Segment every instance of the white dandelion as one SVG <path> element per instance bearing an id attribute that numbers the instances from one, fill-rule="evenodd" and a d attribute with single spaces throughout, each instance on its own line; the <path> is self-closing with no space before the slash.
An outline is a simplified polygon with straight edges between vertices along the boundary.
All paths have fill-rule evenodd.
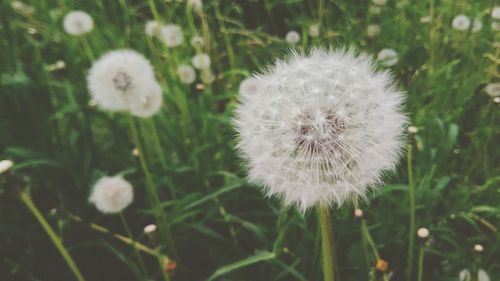
<path id="1" fill-rule="evenodd" d="M 296 31 L 292 31 L 294 30 L 287 32 L 285 39 L 287 43 L 293 45 L 297 44 L 300 40 L 300 34 Z"/>
<path id="2" fill-rule="evenodd" d="M 487 85 L 484 89 L 484 90 L 489 96 L 494 97 L 500 96 L 500 82 L 495 82 L 497 83 L 491 83 Z"/>
<path id="3" fill-rule="evenodd" d="M 314 37 L 318 37 L 320 32 L 320 28 L 318 24 L 313 24 L 309 26 L 308 32 L 309 36 Z"/>
<path id="4" fill-rule="evenodd" d="M 395 87 L 389 72 L 375 73 L 372 60 L 367 57 L 355 57 L 352 51 L 328 51 L 316 49 L 305 55 L 293 53 L 287 61 L 279 61 L 264 74 L 255 76 L 259 83 L 258 90 L 251 95 L 240 96 L 241 104 L 236 108 L 235 126 L 238 132 L 238 148 L 249 167 L 249 177 L 251 181 L 263 185 L 267 196 L 275 196 L 283 199 L 286 205 L 298 205 L 302 211 L 314 206 L 340 205 L 353 195 L 365 198 L 367 191 L 380 183 L 382 173 L 395 167 L 404 143 L 403 136 L 406 117 L 400 111 L 404 97 Z"/>
<path id="5" fill-rule="evenodd" d="M 160 23 L 154 20 L 148 20 L 145 26 L 145 34 L 152 37 L 155 36 L 160 36 L 161 32 L 161 27 Z"/>
<path id="6" fill-rule="evenodd" d="M 491 23 L 491 29 L 494 31 L 500 31 L 500 22 L 497 22 L 495 21 Z"/>
<path id="7" fill-rule="evenodd" d="M 201 70 L 209 68 L 211 63 L 211 60 L 209 55 L 205 53 L 201 53 L 194 56 L 193 56 L 192 60 L 192 64 L 194 67 L 195 68 Z"/>
<path id="8" fill-rule="evenodd" d="M 115 176 L 113 177 L 103 177 L 96 182 L 89 198 L 89 202 L 94 204 L 99 211 L 106 214 L 116 213 L 120 212 L 132 203 L 134 195 L 133 194 L 133 186 L 121 176 Z"/>
<path id="9" fill-rule="evenodd" d="M 452 22 L 452 27 L 457 30 L 460 31 L 464 31 L 469 29 L 471 23 L 469 18 L 465 15 L 459 15 L 455 17 Z"/>
<path id="10" fill-rule="evenodd" d="M 159 84 L 155 82 L 145 84 L 143 90 L 139 94 L 131 96 L 129 100 L 128 99 L 130 113 L 134 116 L 142 118 L 147 118 L 152 116 L 160 111 L 163 99 L 162 89 Z"/>
<path id="11" fill-rule="evenodd" d="M 0 163 L 0 174 L 4 173 L 11 169 L 14 163 L 10 160 L 1 160 Z"/>
<path id="12" fill-rule="evenodd" d="M 417 231 L 417 236 L 422 239 L 425 239 L 429 237 L 430 233 L 430 231 L 426 228 L 422 227 L 424 228 L 419 228 Z"/>
<path id="13" fill-rule="evenodd" d="M 63 26 L 66 32 L 71 35 L 78 36 L 88 33 L 93 29 L 93 21 L 90 15 L 83 11 L 72 11 L 65 15 L 63 22 Z"/>
<path id="14" fill-rule="evenodd" d="M 202 0 L 187 0 L 187 6 L 188 4 L 191 8 L 193 10 L 198 13 L 202 11 L 203 5 L 203 4 Z"/>
<path id="15" fill-rule="evenodd" d="M 492 18 L 498 20 L 500 19 L 500 6 L 496 6 L 492 9 L 491 16 Z"/>
<path id="16" fill-rule="evenodd" d="M 177 70 L 177 73 L 181 82 L 185 84 L 190 84 L 194 82 L 196 78 L 196 73 L 194 69 L 190 65 L 182 64 L 184 65 L 180 65 Z"/>
<path id="17" fill-rule="evenodd" d="M 239 86 L 239 92 L 241 96 L 244 96 L 256 94 L 259 88 L 259 80 L 253 77 L 248 77 L 241 82 Z"/>
<path id="18" fill-rule="evenodd" d="M 477 18 L 473 20 L 472 25 L 471 31 L 475 33 L 476 32 L 480 31 L 481 30 L 483 25 L 481 20 Z"/>
<path id="19" fill-rule="evenodd" d="M 378 53 L 377 58 L 377 59 L 382 65 L 387 66 L 392 66 L 396 65 L 399 59 L 398 60 L 398 55 L 396 51 L 392 49 L 386 49 L 388 48 L 384 49 L 383 49 Z"/>
<path id="20" fill-rule="evenodd" d="M 155 78 L 152 66 L 146 58 L 138 52 L 131 50 L 116 50 L 107 53 L 97 60 L 92 66 L 87 77 L 88 87 L 93 100 L 100 109 L 110 111 L 131 111 L 133 115 L 141 116 L 146 115 L 145 111 L 141 113 L 139 109 L 141 105 L 147 106 L 148 111 L 159 106 L 158 101 L 161 105 L 161 90 Z"/>
<path id="21" fill-rule="evenodd" d="M 204 40 L 202 36 L 196 35 L 192 37 L 190 42 L 193 47 L 196 48 L 201 48 L 203 46 L 204 42 Z"/>
<path id="22" fill-rule="evenodd" d="M 380 25 L 375 24 L 371 24 L 367 26 L 367 36 L 370 37 L 375 37 L 379 35 L 381 31 L 381 29 Z"/>
<path id="23" fill-rule="evenodd" d="M 181 27 L 177 25 L 173 24 L 168 24 L 161 27 L 161 38 L 167 47 L 176 47 L 181 45 L 184 41 L 184 36 Z"/>

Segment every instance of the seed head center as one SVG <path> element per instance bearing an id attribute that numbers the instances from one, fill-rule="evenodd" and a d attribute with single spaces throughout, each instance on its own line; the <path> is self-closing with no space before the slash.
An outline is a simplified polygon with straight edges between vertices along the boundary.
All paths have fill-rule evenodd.
<path id="1" fill-rule="evenodd" d="M 127 74 L 123 72 L 118 72 L 113 79 L 113 82 L 116 89 L 124 92 L 128 90 L 131 87 L 132 83 L 132 77 Z"/>

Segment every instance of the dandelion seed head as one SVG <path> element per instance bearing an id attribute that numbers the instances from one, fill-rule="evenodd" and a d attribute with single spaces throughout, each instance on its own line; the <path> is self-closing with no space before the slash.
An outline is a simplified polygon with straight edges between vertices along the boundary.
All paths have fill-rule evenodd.
<path id="1" fill-rule="evenodd" d="M 475 32 L 479 32 L 482 28 L 483 25 L 481 20 L 477 18 L 473 20 L 472 25 L 471 31 L 475 33 Z"/>
<path id="2" fill-rule="evenodd" d="M 455 17 L 452 22 L 452 27 L 457 30 L 460 31 L 464 31 L 468 30 L 471 24 L 471 22 L 469 18 L 465 15 L 459 15 Z"/>
<path id="3" fill-rule="evenodd" d="M 497 83 L 491 83 L 487 84 L 484 90 L 489 96 L 494 97 L 500 96 L 500 82 L 495 82 Z"/>
<path id="4" fill-rule="evenodd" d="M 370 37 L 375 37 L 379 35 L 381 31 L 381 29 L 380 25 L 375 24 L 371 24 L 367 26 L 367 36 Z"/>
<path id="5" fill-rule="evenodd" d="M 145 26 L 145 34 L 152 37 L 155 36 L 160 36 L 161 32 L 161 27 L 160 23 L 154 20 L 148 20 Z"/>
<path id="6" fill-rule="evenodd" d="M 71 35 L 78 36 L 88 33 L 92 30 L 94 25 L 91 16 L 87 13 L 83 11 L 72 11 L 65 15 L 63 22 L 63 26 L 66 32 Z"/>
<path id="7" fill-rule="evenodd" d="M 383 49 L 378 53 L 377 58 L 377 60 L 383 65 L 388 67 L 393 66 L 397 64 L 399 59 L 398 60 L 398 55 L 396 51 L 392 49 L 389 49 L 385 48 L 387 49 Z"/>
<path id="8" fill-rule="evenodd" d="M 152 66 L 146 58 L 138 52 L 131 50 L 116 50 L 107 53 L 97 60 L 92 66 L 87 77 L 88 87 L 93 100 L 100 109 L 110 111 L 130 111 L 137 116 L 145 116 L 150 114 L 161 106 L 162 91 L 155 78 Z"/>
<path id="9" fill-rule="evenodd" d="M 155 224 L 149 224 L 144 227 L 144 233 L 147 234 L 151 234 L 156 231 L 157 227 Z"/>
<path id="10" fill-rule="evenodd" d="M 353 51 L 328 51 L 315 49 L 306 55 L 293 52 L 287 61 L 279 61 L 265 73 L 254 78 L 259 80 L 259 86 L 254 93 L 240 96 L 241 105 L 236 109 L 235 125 L 238 132 L 238 148 L 248 165 L 250 180 L 263 186 L 267 196 L 275 196 L 283 199 L 286 205 L 296 205 L 303 211 L 316 205 L 340 205 L 353 195 L 365 198 L 367 190 L 380 184 L 382 172 L 395 168 L 403 142 L 402 137 L 406 118 L 400 109 L 404 96 L 396 90 L 388 72 L 375 73 L 372 60 L 366 57 L 355 57 Z"/>
<path id="11" fill-rule="evenodd" d="M 480 244 L 475 244 L 473 248 L 474 250 L 474 251 L 478 252 L 482 252 L 484 251 L 484 247 Z"/>
<path id="12" fill-rule="evenodd" d="M 161 38 L 165 45 L 170 48 L 180 46 L 184 41 L 184 36 L 181 27 L 177 25 L 173 24 L 168 24 L 161 27 Z"/>
<path id="13" fill-rule="evenodd" d="M 358 208 L 356 210 L 355 208 L 354 214 L 355 218 L 362 218 L 363 216 L 363 210 L 362 210 Z"/>
<path id="14" fill-rule="evenodd" d="M 192 64 L 194 67 L 195 68 L 200 70 L 209 68 L 211 63 L 211 60 L 209 55 L 205 53 L 201 53 L 194 56 L 193 56 L 192 60 Z"/>
<path id="15" fill-rule="evenodd" d="M 0 174 L 2 174 L 6 172 L 11 169 L 14 164 L 13 161 L 9 160 L 1 160 L 0 163 Z"/>
<path id="16" fill-rule="evenodd" d="M 194 82 L 196 78 L 196 73 L 194 69 L 190 65 L 182 64 L 184 65 L 180 65 L 177 70 L 177 73 L 181 82 L 185 84 L 190 84 Z"/>
<path id="17" fill-rule="evenodd" d="M 297 44 L 300 40 L 300 34 L 296 31 L 292 30 L 287 33 L 285 39 L 288 44 L 293 45 Z"/>
<path id="18" fill-rule="evenodd" d="M 204 41 L 203 37 L 199 35 L 196 35 L 191 38 L 191 45 L 195 48 L 199 48 L 203 47 L 204 43 Z"/>
<path id="19" fill-rule="evenodd" d="M 318 37 L 320 32 L 320 28 L 318 24 L 313 24 L 309 26 L 308 32 L 309 36 L 314 37 Z"/>
<path id="20" fill-rule="evenodd" d="M 491 16 L 492 18 L 498 20 L 500 19 L 500 6 L 496 6 L 492 9 Z"/>
<path id="21" fill-rule="evenodd" d="M 130 205 L 133 200 L 133 186 L 121 176 L 116 176 L 112 177 L 104 177 L 98 180 L 94 186 L 88 201 L 94 204 L 99 211 L 106 214 L 119 213 L 129 205 Z"/>
<path id="22" fill-rule="evenodd" d="M 419 228 L 417 231 L 417 236 L 422 239 L 425 239 L 429 237 L 430 233 L 430 231 L 426 228 Z"/>
<path id="23" fill-rule="evenodd" d="M 494 99 L 493 97 L 493 102 L 499 104 L 500 102 L 500 97 L 495 97 Z"/>

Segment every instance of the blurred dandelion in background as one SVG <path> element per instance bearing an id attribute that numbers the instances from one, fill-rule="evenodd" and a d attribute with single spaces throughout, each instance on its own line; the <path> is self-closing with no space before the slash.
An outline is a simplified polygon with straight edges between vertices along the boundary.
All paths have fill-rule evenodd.
<path id="1" fill-rule="evenodd" d="M 390 67 L 396 65 L 398 62 L 398 55 L 396 51 L 392 49 L 389 49 L 385 48 L 387 49 L 382 49 L 377 55 L 377 59 L 382 65 Z"/>
<path id="2" fill-rule="evenodd" d="M 63 22 L 63 26 L 66 32 L 71 35 L 78 36 L 88 33 L 93 29 L 94 25 L 92 17 L 87 13 L 83 11 L 72 11 L 65 15 Z"/>
<path id="3" fill-rule="evenodd" d="M 288 44 L 293 45 L 297 44 L 300 40 L 300 34 L 296 31 L 292 31 L 294 30 L 287 32 L 285 39 Z"/>
<path id="4" fill-rule="evenodd" d="M 115 176 L 111 177 L 103 177 L 96 182 L 89 198 L 89 202 L 93 203 L 100 212 L 107 214 L 119 213 L 120 212 L 132 203 L 134 197 L 132 185 L 121 176 Z"/>

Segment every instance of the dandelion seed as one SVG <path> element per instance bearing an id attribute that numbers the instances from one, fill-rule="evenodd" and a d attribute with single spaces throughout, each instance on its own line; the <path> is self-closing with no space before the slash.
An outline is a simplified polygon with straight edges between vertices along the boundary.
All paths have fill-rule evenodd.
<path id="1" fill-rule="evenodd" d="M 106 214 L 116 213 L 120 212 L 133 202 L 133 188 L 131 184 L 120 176 L 115 176 L 113 177 L 104 177 L 98 180 L 94 186 L 91 194 L 89 198 L 89 202 L 94 204 L 99 211 Z"/>
<path id="2" fill-rule="evenodd" d="M 144 233 L 149 235 L 156 231 L 157 230 L 157 226 L 154 224 L 149 224 L 144 227 Z"/>
<path id="3" fill-rule="evenodd" d="M 240 95 L 243 96 L 252 95 L 257 93 L 259 85 L 259 80 L 253 77 L 249 77 L 245 79 L 240 83 L 239 90 Z"/>
<path id="4" fill-rule="evenodd" d="M 372 3 L 379 6 L 383 6 L 386 5 L 387 1 L 388 0 L 372 0 Z"/>
<path id="5" fill-rule="evenodd" d="M 196 73 L 194 69 L 189 65 L 180 65 L 177 70 L 177 75 L 178 73 L 181 82 L 185 84 L 190 84 L 194 82 L 196 78 Z"/>
<path id="6" fill-rule="evenodd" d="M 191 45 L 195 48 L 199 48 L 203 47 L 204 43 L 204 40 L 202 36 L 196 35 L 191 38 Z"/>
<path id="7" fill-rule="evenodd" d="M 358 208 L 359 209 L 355 209 L 354 214 L 355 218 L 359 218 L 358 219 L 363 217 L 363 213 L 364 214 L 362 210 Z"/>
<path id="8" fill-rule="evenodd" d="M 202 11 L 203 6 L 203 2 L 200 0 L 187 0 L 187 5 L 189 5 L 194 11 L 198 13 Z"/>
<path id="9" fill-rule="evenodd" d="M 408 133 L 412 134 L 416 134 L 418 132 L 418 128 L 414 126 L 409 126 L 408 129 Z"/>
<path id="10" fill-rule="evenodd" d="M 367 190 L 380 184 L 382 172 L 394 168 L 399 157 L 406 118 L 400 108 L 404 98 L 394 87 L 391 77 L 387 72 L 375 73 L 371 59 L 364 57 L 355 57 L 352 51 L 328 51 L 316 49 L 305 55 L 293 53 L 287 61 L 279 61 L 266 73 L 258 76 L 259 84 L 257 91 L 250 95 L 241 95 L 241 103 L 236 110 L 235 125 L 238 132 L 238 148 L 249 167 L 249 180 L 263 186 L 267 196 L 275 196 L 283 199 L 286 205 L 298 205 L 302 211 L 314 206 L 340 205 L 353 195 L 365 198 Z"/>
<path id="11" fill-rule="evenodd" d="M 292 31 L 294 30 L 287 32 L 285 39 L 288 44 L 293 45 L 297 44 L 300 40 L 300 34 L 296 31 Z"/>
<path id="12" fill-rule="evenodd" d="M 161 35 L 161 27 L 160 23 L 154 20 L 148 20 L 145 26 L 145 34 L 152 37 Z"/>
<path id="13" fill-rule="evenodd" d="M 132 50 L 116 50 L 107 53 L 97 60 L 91 67 L 87 80 L 90 93 L 97 106 L 103 110 L 114 111 L 129 111 L 134 115 L 141 117 L 150 116 L 160 109 L 162 98 L 162 90 L 155 78 L 152 66 L 146 58 L 139 53 Z"/>
<path id="14" fill-rule="evenodd" d="M 397 64 L 398 62 L 398 56 L 396 51 L 392 49 L 383 49 L 378 53 L 377 58 L 377 59 L 382 65 L 387 66 L 393 66 Z"/>
<path id="15" fill-rule="evenodd" d="M 469 18 L 467 16 L 463 15 L 459 15 L 455 17 L 452 22 L 452 27 L 457 30 L 460 31 L 464 31 L 469 29 L 471 23 Z"/>
<path id="16" fill-rule="evenodd" d="M 83 11 L 72 11 L 67 14 L 64 18 L 63 22 L 63 26 L 66 32 L 71 35 L 78 36 L 88 33 L 93 29 L 93 21 L 90 15 Z"/>
<path id="17" fill-rule="evenodd" d="M 492 18 L 498 20 L 500 19 L 500 6 L 496 6 L 492 9 L 491 16 Z"/>
<path id="18" fill-rule="evenodd" d="M 484 90 L 489 96 L 494 97 L 500 96 L 500 82 L 495 82 L 497 83 L 491 83 L 487 85 L 484 89 Z"/>
<path id="19" fill-rule="evenodd" d="M 13 161 L 9 160 L 1 160 L 0 163 L 0 174 L 2 174 L 6 172 L 11 169 L 14 164 Z"/>
<path id="20" fill-rule="evenodd" d="M 372 24 L 367 26 L 367 36 L 370 37 L 375 37 L 379 35 L 381 31 L 381 29 L 380 25 L 374 24 Z"/>
<path id="21" fill-rule="evenodd" d="M 475 33 L 476 32 L 480 31 L 481 30 L 483 25 L 480 19 L 474 19 L 472 23 L 472 26 L 471 31 Z"/>
<path id="22" fill-rule="evenodd" d="M 165 45 L 170 48 L 180 46 L 184 41 L 184 36 L 181 27 L 177 25 L 173 24 L 168 24 L 161 27 L 161 38 Z"/>
<path id="23" fill-rule="evenodd" d="M 320 32 L 320 28 L 318 24 L 313 24 L 309 26 L 308 32 L 309 36 L 314 37 L 318 37 Z"/>
<path id="24" fill-rule="evenodd" d="M 192 59 L 192 64 L 194 67 L 195 68 L 201 70 L 209 68 L 211 63 L 211 60 L 208 54 L 203 53 L 195 55 Z"/>
<path id="25" fill-rule="evenodd" d="M 482 252 L 484 251 L 484 247 L 480 244 L 475 244 L 473 248 L 474 250 L 474 251 L 478 252 Z"/>
<path id="26" fill-rule="evenodd" d="M 430 233 L 428 229 L 426 228 L 419 228 L 417 231 L 417 236 L 422 239 L 427 239 L 429 237 Z"/>

